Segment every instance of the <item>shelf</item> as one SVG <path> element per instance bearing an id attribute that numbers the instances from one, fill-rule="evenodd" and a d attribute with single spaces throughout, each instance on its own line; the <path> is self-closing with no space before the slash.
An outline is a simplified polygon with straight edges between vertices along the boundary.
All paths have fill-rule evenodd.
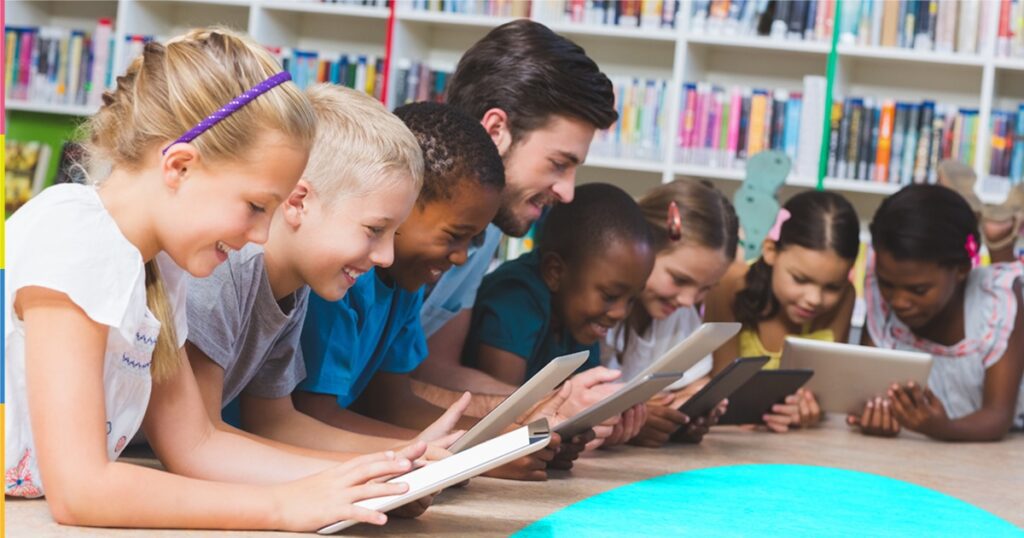
<path id="1" fill-rule="evenodd" d="M 902 185 L 863 180 L 859 180 L 832 178 L 825 178 L 823 185 L 826 190 L 832 190 L 844 192 L 851 192 L 880 195 L 885 196 L 891 195 L 900 189 Z M 790 178 L 786 184 L 790 186 L 812 188 L 816 188 L 817 181 L 804 178 Z"/>
<path id="2" fill-rule="evenodd" d="M 745 180 L 745 170 L 742 168 L 733 168 L 715 167 L 702 165 L 684 164 L 675 164 L 672 171 L 676 175 L 689 176 L 701 178 L 741 181 Z"/>
<path id="3" fill-rule="evenodd" d="M 515 20 L 515 17 L 503 17 L 480 15 L 413 10 L 403 10 L 399 9 L 397 19 L 404 22 L 413 22 L 449 25 L 491 28 Z"/>
<path id="4" fill-rule="evenodd" d="M 686 37 L 687 43 L 709 46 L 743 48 L 822 55 L 828 54 L 830 49 L 829 45 L 823 42 L 800 40 L 785 40 L 766 37 L 693 34 Z"/>
<path id="5" fill-rule="evenodd" d="M 304 13 L 323 14 L 380 19 L 386 19 L 389 15 L 389 10 L 382 7 L 370 7 L 354 5 L 336 4 L 327 4 L 311 2 L 301 2 L 277 0 L 262 2 L 260 6 L 266 9 L 281 11 Z"/>
<path id="6" fill-rule="evenodd" d="M 607 157 L 591 154 L 584 163 L 584 166 L 598 168 L 602 168 L 618 170 L 659 173 L 663 173 L 664 167 L 662 162 L 642 159 L 635 159 L 611 157 Z"/>
<path id="7" fill-rule="evenodd" d="M 174 0 L 180 3 L 191 3 L 209 5 L 231 6 L 244 7 L 250 7 L 254 4 L 249 0 Z"/>
<path id="8" fill-rule="evenodd" d="M 1012 71 L 1024 71 L 1024 58 L 1014 57 L 1004 57 L 1002 58 L 995 58 L 993 61 L 994 66 L 998 69 Z"/>
<path id="9" fill-rule="evenodd" d="M 98 106 L 82 105 L 63 105 L 43 103 L 36 103 L 29 101 L 7 99 L 5 102 L 5 108 L 9 111 L 18 111 L 65 115 L 80 116 L 89 116 L 98 111 Z"/>
<path id="10" fill-rule="evenodd" d="M 876 47 L 840 44 L 837 49 L 840 57 L 871 59 L 890 61 L 925 63 L 974 67 L 982 68 L 985 63 L 985 58 L 979 55 L 935 52 L 895 47 Z"/>
<path id="11" fill-rule="evenodd" d="M 550 29 L 557 33 L 569 35 L 605 37 L 611 37 L 640 40 L 673 42 L 678 38 L 676 29 L 658 28 L 629 28 L 610 25 L 601 25 L 565 22 L 545 23 Z"/>

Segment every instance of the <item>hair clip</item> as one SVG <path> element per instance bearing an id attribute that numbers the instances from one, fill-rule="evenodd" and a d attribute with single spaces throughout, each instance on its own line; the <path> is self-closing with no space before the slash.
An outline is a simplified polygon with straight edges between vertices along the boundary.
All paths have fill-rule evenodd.
<path id="1" fill-rule="evenodd" d="M 666 224 L 669 237 L 672 241 L 677 241 L 681 239 L 682 235 L 682 227 L 680 211 L 676 202 L 675 201 L 671 201 L 668 208 L 667 220 Z"/>
<path id="2" fill-rule="evenodd" d="M 772 227 L 766 236 L 773 241 L 778 242 L 781 236 L 781 231 L 783 224 L 791 218 L 791 212 L 783 207 L 778 213 L 775 221 Z"/>
<path id="3" fill-rule="evenodd" d="M 968 233 L 964 246 L 971 261 L 972 267 L 978 267 L 980 263 L 979 245 L 973 234 Z"/>

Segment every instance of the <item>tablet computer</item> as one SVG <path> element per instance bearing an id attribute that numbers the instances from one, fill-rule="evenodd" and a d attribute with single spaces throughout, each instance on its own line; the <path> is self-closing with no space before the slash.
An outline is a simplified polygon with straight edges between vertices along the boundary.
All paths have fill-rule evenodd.
<path id="1" fill-rule="evenodd" d="M 554 431 L 564 439 L 569 439 L 594 427 L 609 418 L 622 413 L 637 404 L 645 402 L 669 385 L 682 375 L 678 372 L 649 374 L 643 377 L 638 377 L 624 384 L 619 390 L 574 416 L 555 426 Z"/>
<path id="2" fill-rule="evenodd" d="M 555 358 L 503 401 L 454 442 L 448 449 L 451 453 L 457 453 L 476 445 L 499 434 L 519 417 L 544 397 L 587 361 L 589 354 L 589 350 Z"/>
<path id="3" fill-rule="evenodd" d="M 704 323 L 688 337 L 669 350 L 634 377 L 639 378 L 652 374 L 672 372 L 680 372 L 680 377 L 702 360 L 738 333 L 741 327 L 740 323 L 730 322 L 726 323 Z"/>
<path id="4" fill-rule="evenodd" d="M 806 369 L 781 369 L 777 370 L 760 370 L 730 396 L 727 410 L 717 423 L 721 425 L 762 424 L 764 414 L 770 413 L 773 405 L 783 402 L 786 397 L 794 393 L 812 377 L 814 371 Z"/>
<path id="5" fill-rule="evenodd" d="M 784 344 L 781 362 L 782 368 L 799 368 L 812 369 L 816 374 L 807 382 L 807 388 L 814 392 L 822 409 L 827 412 L 848 413 L 860 413 L 866 400 L 885 393 L 891 383 L 913 381 L 922 386 L 926 385 L 931 368 L 932 358 L 930 354 L 827 342 L 791 337 L 787 337 Z"/>
<path id="6" fill-rule="evenodd" d="M 713 409 L 718 403 L 727 398 L 754 376 L 768 362 L 769 358 L 765 356 L 746 358 L 737 358 L 690 398 L 679 407 L 680 411 L 692 419 L 703 416 Z"/>
<path id="7" fill-rule="evenodd" d="M 550 440 L 550 431 L 546 419 L 541 419 L 528 425 L 466 449 L 459 453 L 389 480 L 390 483 L 406 483 L 410 486 L 406 493 L 363 500 L 354 505 L 379 511 L 386 512 L 459 483 L 516 459 L 545 448 Z M 318 534 L 332 534 L 356 524 L 353 520 L 344 520 L 319 529 Z"/>

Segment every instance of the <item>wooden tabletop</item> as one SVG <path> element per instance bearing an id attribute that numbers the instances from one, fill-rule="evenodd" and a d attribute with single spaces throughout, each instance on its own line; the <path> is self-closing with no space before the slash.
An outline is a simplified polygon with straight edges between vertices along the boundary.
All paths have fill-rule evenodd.
<path id="1" fill-rule="evenodd" d="M 578 461 L 573 471 L 557 473 L 549 482 L 527 483 L 477 477 L 466 487 L 449 490 L 440 495 L 427 513 L 415 520 L 393 519 L 382 529 L 362 525 L 349 529 L 348 534 L 366 536 L 400 535 L 407 536 L 506 536 L 559 509 L 612 488 L 664 474 L 725 465 L 760 463 L 783 463 L 830 466 L 888 476 L 945 493 L 990 512 L 1018 526 L 1024 527 L 1024 435 L 1015 432 L 1002 442 L 982 444 L 942 443 L 904 432 L 898 439 L 872 438 L 849 432 L 839 418 L 830 419 L 822 427 L 779 435 L 730 427 L 716 428 L 699 446 L 673 445 L 658 449 L 624 447 L 599 451 Z M 140 530 L 91 529 L 62 527 L 54 523 L 43 501 L 8 500 L 6 504 L 6 532 L 8 537 L 89 536 L 140 536 Z M 280 533 L 145 531 L 145 536 L 274 536 Z"/>

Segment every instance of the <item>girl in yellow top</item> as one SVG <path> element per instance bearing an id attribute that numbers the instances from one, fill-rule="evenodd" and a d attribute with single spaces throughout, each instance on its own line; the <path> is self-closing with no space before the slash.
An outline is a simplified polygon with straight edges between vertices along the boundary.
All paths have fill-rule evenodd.
<path id="1" fill-rule="evenodd" d="M 840 195 L 830 192 L 810 191 L 796 195 L 786 203 L 763 246 L 762 256 L 751 264 L 742 263 L 734 264 L 716 288 L 709 294 L 705 319 L 709 321 L 740 321 L 744 327 L 738 335 L 714 352 L 714 373 L 720 371 L 738 356 L 768 356 L 772 359 L 764 368 L 777 369 L 785 336 L 793 335 L 828 341 L 847 342 L 855 295 L 854 288 L 847 278 L 859 250 L 859 221 L 851 204 Z M 807 426 L 819 422 L 822 415 L 813 393 L 801 389 L 764 416 L 765 423 L 772 431 L 783 432 L 792 427 Z"/>

